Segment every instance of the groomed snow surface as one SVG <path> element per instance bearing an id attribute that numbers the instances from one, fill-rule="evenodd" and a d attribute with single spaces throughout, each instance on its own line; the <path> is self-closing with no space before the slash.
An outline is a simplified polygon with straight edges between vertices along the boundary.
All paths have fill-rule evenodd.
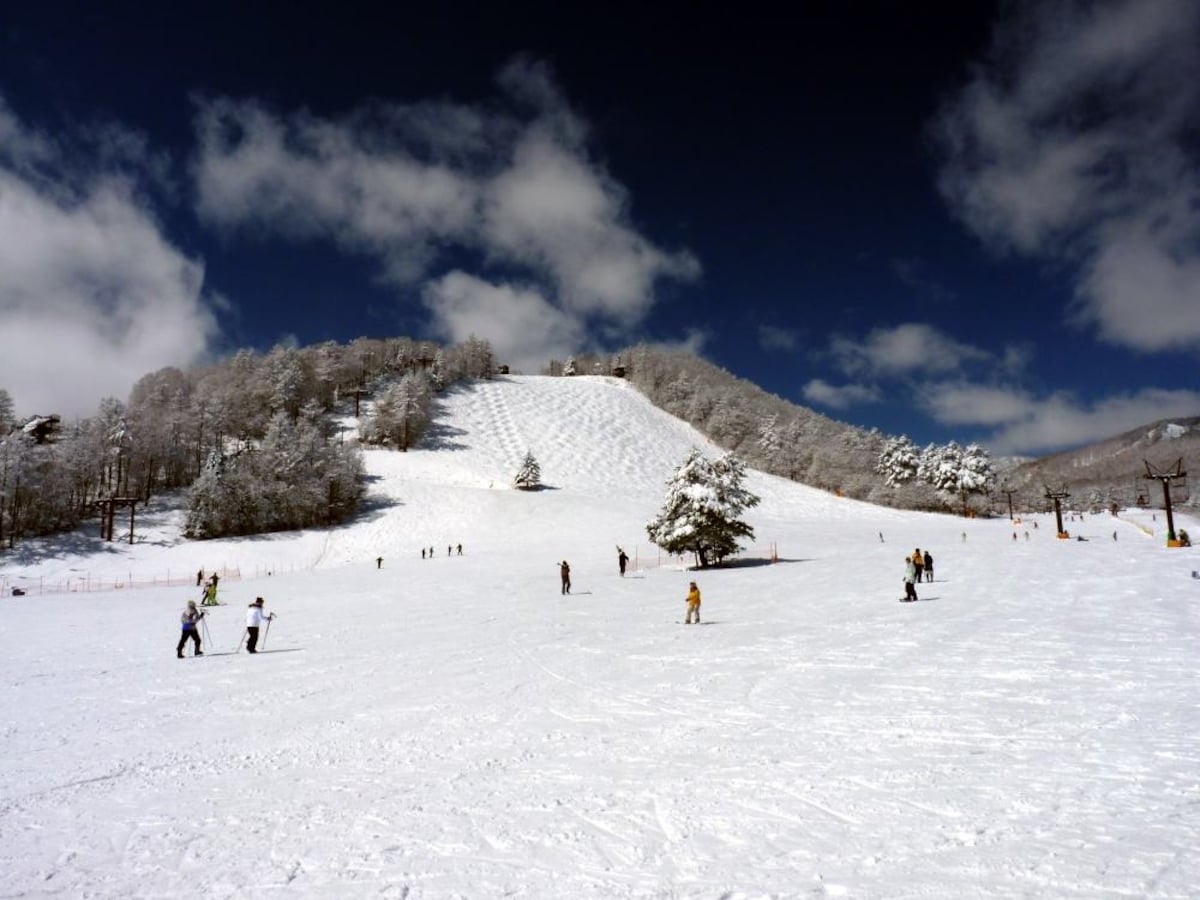
<path id="1" fill-rule="evenodd" d="M 179 615 L 195 586 L 0 597 L 0 897 L 943 897 L 1200 897 L 1200 584 L 1196 551 L 1165 548 L 1163 513 L 1089 516 L 1066 526 L 1087 541 L 1056 539 L 1052 515 L 1012 524 L 878 509 L 753 472 L 755 544 L 735 568 L 691 573 L 647 544 L 643 524 L 659 510 L 666 481 L 693 444 L 718 451 L 617 380 L 517 377 L 458 390 L 440 402 L 440 425 L 421 451 L 367 453 L 371 503 L 357 522 L 337 530 L 198 543 L 179 538 L 180 512 L 162 504 L 138 515 L 138 543 L 103 545 L 89 533 L 0 556 L 2 583 L 37 588 L 69 578 L 139 580 L 230 566 L 202 658 L 175 659 Z M 247 604 L 258 594 L 277 615 L 261 655 L 236 654 Z M 917 545 L 935 555 L 935 581 L 919 586 L 920 603 L 900 603 L 904 556 Z M 527 494 L 509 487 L 526 449 L 538 458 L 546 490 Z M 703 590 L 702 626 L 682 626 L 688 580 Z M 558 562 L 571 562 L 572 594 L 560 594 Z M 615 545 L 638 563 L 620 578 Z"/>

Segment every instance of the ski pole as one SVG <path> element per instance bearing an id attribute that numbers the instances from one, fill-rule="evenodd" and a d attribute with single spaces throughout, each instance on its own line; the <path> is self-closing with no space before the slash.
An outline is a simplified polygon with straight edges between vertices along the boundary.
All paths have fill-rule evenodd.
<path id="1" fill-rule="evenodd" d="M 273 614 L 267 618 L 267 625 L 264 633 L 263 640 L 263 647 L 265 648 L 271 624 L 275 615 Z"/>
<path id="2" fill-rule="evenodd" d="M 238 645 L 235 651 L 236 653 L 240 653 L 240 651 L 246 639 L 246 634 L 247 633 L 243 632 Z"/>
<path id="3" fill-rule="evenodd" d="M 200 623 L 202 627 L 204 635 L 204 642 L 211 646 L 211 636 L 204 617 L 200 617 Z"/>

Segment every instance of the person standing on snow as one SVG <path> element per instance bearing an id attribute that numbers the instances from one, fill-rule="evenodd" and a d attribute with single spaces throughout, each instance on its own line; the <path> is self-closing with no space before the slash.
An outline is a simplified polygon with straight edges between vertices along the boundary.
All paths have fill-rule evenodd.
<path id="1" fill-rule="evenodd" d="M 915 580 L 917 583 L 921 582 L 924 564 L 924 560 L 922 552 L 919 548 L 915 548 L 911 561 L 915 568 Z"/>
<path id="2" fill-rule="evenodd" d="M 903 602 L 910 602 L 917 601 L 918 597 L 915 588 L 915 583 L 918 579 L 917 568 L 912 557 L 907 557 L 905 561 L 906 563 L 906 569 L 904 580 L 906 595 Z"/>
<path id="3" fill-rule="evenodd" d="M 925 550 L 923 558 L 924 564 L 925 581 L 929 582 L 933 582 L 933 558 L 929 551 Z"/>
<path id="4" fill-rule="evenodd" d="M 184 658 L 183 649 L 190 638 L 194 643 L 194 656 L 204 655 L 201 646 L 201 639 L 198 628 L 198 623 L 204 616 L 204 612 L 198 610 L 195 600 L 189 600 L 185 609 L 181 615 L 181 636 L 177 645 L 177 658 Z"/>
<path id="5" fill-rule="evenodd" d="M 571 586 L 570 575 L 570 568 L 567 561 L 563 560 L 560 565 L 561 587 L 561 593 L 565 595 L 569 594 Z"/>
<path id="6" fill-rule="evenodd" d="M 249 653 L 256 653 L 259 629 L 264 621 L 269 622 L 273 620 L 275 614 L 263 615 L 263 609 L 264 599 L 258 596 L 255 601 L 248 606 L 247 621 L 247 649 Z"/>
<path id="7" fill-rule="evenodd" d="M 625 574 L 628 560 L 628 557 L 623 549 L 618 546 L 618 557 L 619 571 L 622 578 Z"/>
<path id="8" fill-rule="evenodd" d="M 691 581 L 689 585 L 689 590 L 686 597 L 687 607 L 687 612 L 685 620 L 685 624 L 691 624 L 694 613 L 696 624 L 700 624 L 700 616 L 701 594 L 695 581 Z"/>

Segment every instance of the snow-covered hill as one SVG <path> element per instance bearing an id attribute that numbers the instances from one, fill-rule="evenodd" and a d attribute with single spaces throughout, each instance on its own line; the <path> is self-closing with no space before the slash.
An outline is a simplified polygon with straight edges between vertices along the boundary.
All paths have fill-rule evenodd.
<path id="1" fill-rule="evenodd" d="M 1164 548 L 1161 515 L 1096 516 L 1066 525 L 1080 540 L 1056 540 L 1049 515 L 1013 525 L 879 509 L 755 473 L 750 484 L 763 501 L 748 517 L 759 537 L 736 568 L 691 574 L 647 545 L 643 524 L 658 510 L 667 477 L 702 436 L 652 407 L 619 380 L 525 377 L 462 388 L 442 400 L 438 429 L 419 451 L 367 453 L 372 500 L 359 520 L 339 530 L 194 544 L 178 538 L 178 512 L 163 504 L 138 517 L 139 543 L 104 545 L 86 533 L 0 557 L 0 581 L 32 590 L 0 605 L 0 893 L 13 896 L 399 897 L 1190 896 L 1200 879 L 1200 691 L 1195 674 L 1200 602 L 1195 551 Z M 175 659 L 178 614 L 195 586 L 41 594 L 49 585 L 176 576 L 229 566 L 204 659 Z M 278 613 L 261 656 L 237 653 L 245 605 L 258 594 Z M 934 552 L 936 577 L 916 604 L 900 604 L 903 557 L 916 545 Z M 546 491 L 516 492 L 509 485 L 526 449 L 539 459 Z M 679 626 L 688 579 L 700 582 L 705 626 Z M 573 593 L 559 594 L 558 562 L 572 563 Z M 624 579 L 617 574 L 616 543 L 638 564 Z"/>

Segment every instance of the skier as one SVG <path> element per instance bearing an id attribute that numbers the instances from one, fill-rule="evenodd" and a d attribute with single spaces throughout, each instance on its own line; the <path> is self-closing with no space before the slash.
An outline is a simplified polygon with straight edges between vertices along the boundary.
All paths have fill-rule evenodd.
<path id="1" fill-rule="evenodd" d="M 462 555 L 462 544 L 460 543 L 456 545 L 457 555 L 460 556 Z"/>
<path id="2" fill-rule="evenodd" d="M 625 574 L 628 560 L 628 557 L 623 549 L 618 546 L 618 557 L 619 571 L 622 578 Z"/>
<path id="3" fill-rule="evenodd" d="M 684 624 L 691 624 L 693 615 L 695 615 L 695 623 L 700 625 L 700 616 L 701 594 L 695 581 L 691 581 L 689 585 L 689 590 L 686 597 L 687 607 L 687 612 Z"/>
<path id="4" fill-rule="evenodd" d="M 909 557 L 905 559 L 906 565 L 906 570 L 904 580 L 906 596 L 902 602 L 911 602 L 919 600 L 914 586 L 917 579 L 917 570 L 913 559 Z"/>
<path id="5" fill-rule="evenodd" d="M 381 557 L 377 557 L 377 569 L 381 569 L 383 558 Z"/>
<path id="6" fill-rule="evenodd" d="M 571 584 L 570 577 L 570 568 L 567 561 L 563 560 L 560 564 L 561 588 L 561 592 L 564 596 L 570 593 Z"/>
<path id="7" fill-rule="evenodd" d="M 274 613 L 264 616 L 263 611 L 264 599 L 258 596 L 255 601 L 249 605 L 247 616 L 247 649 L 249 653 L 256 653 L 259 629 L 264 621 L 271 622 L 274 617 Z"/>
<path id="8" fill-rule="evenodd" d="M 926 550 L 923 558 L 924 564 L 925 580 L 929 582 L 933 582 L 933 556 Z"/>
<path id="9" fill-rule="evenodd" d="M 919 548 L 915 548 L 911 560 L 915 568 L 915 581 L 919 583 L 922 579 L 922 575 L 924 566 L 924 558 Z"/>
<path id="10" fill-rule="evenodd" d="M 421 551 L 421 555 L 422 559 L 426 559 L 426 551 L 424 547 L 422 547 Z"/>
<path id="11" fill-rule="evenodd" d="M 219 605 L 217 598 L 217 588 L 214 580 L 207 583 L 203 590 L 201 604 L 204 606 L 212 606 Z"/>
<path id="12" fill-rule="evenodd" d="M 203 579 L 203 569 L 201 568 L 197 573 L 196 586 L 201 586 Z"/>
<path id="13" fill-rule="evenodd" d="M 177 645 L 177 658 L 184 658 L 183 649 L 190 638 L 194 643 L 194 656 L 204 655 L 201 646 L 201 639 L 198 628 L 198 623 L 204 616 L 204 612 L 198 611 L 195 600 L 189 600 L 185 609 L 181 615 L 181 636 Z"/>

